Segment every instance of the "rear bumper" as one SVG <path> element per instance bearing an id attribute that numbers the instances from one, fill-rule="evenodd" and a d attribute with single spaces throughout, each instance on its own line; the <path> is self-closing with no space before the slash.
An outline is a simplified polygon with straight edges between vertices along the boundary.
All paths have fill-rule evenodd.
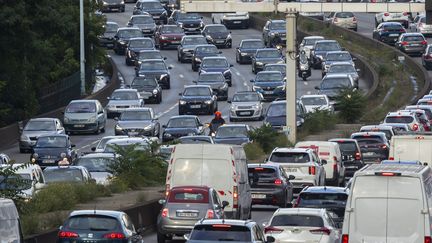
<path id="1" fill-rule="evenodd" d="M 259 188 L 253 189 L 255 188 L 251 189 L 252 201 L 252 205 L 279 205 L 284 203 L 286 199 L 284 190 L 281 187 L 280 189 L 276 188 L 275 190 L 260 190 Z"/>
<path id="2" fill-rule="evenodd" d="M 223 24 L 228 27 L 243 27 L 243 26 L 247 27 L 249 24 L 249 19 L 234 19 L 230 20 L 228 19 L 224 19 L 223 21 L 222 19 L 222 24 Z"/>

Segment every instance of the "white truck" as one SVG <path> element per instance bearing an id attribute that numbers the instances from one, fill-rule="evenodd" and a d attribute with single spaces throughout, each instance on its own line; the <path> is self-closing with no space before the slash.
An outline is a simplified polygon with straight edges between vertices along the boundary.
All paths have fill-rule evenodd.
<path id="1" fill-rule="evenodd" d="M 423 163 L 428 163 L 430 166 L 432 162 L 432 135 L 413 134 L 411 135 L 396 135 L 392 137 L 390 145 L 389 160 L 402 161 L 406 160 L 413 161 L 417 160 Z"/>

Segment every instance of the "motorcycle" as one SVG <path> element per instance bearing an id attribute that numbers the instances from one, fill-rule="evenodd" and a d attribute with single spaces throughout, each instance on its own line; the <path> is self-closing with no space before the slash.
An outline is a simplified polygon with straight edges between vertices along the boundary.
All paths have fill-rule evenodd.
<path id="1" fill-rule="evenodd" d="M 216 134 L 217 129 L 224 124 L 217 124 L 207 123 L 205 124 L 208 129 L 209 127 L 209 131 L 208 136 L 214 137 Z"/>
<path id="2" fill-rule="evenodd" d="M 301 77 L 304 81 L 308 80 L 306 79 L 311 76 L 311 68 L 309 60 L 306 55 L 306 51 L 302 50 L 299 56 L 298 65 L 298 76 Z"/>

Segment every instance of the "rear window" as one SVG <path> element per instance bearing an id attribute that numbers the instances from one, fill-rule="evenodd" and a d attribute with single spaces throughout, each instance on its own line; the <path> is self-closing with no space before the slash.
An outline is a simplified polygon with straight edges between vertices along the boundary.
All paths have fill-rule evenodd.
<path id="1" fill-rule="evenodd" d="M 385 123 L 410 123 L 414 121 L 414 118 L 411 116 L 390 116 L 385 118 Z"/>
<path id="2" fill-rule="evenodd" d="M 100 231 L 109 231 L 117 229 L 118 223 L 117 219 L 110 217 L 95 215 L 85 215 L 83 216 L 77 216 L 69 218 L 65 225 L 65 228 L 73 230 L 79 230 Z"/>
<path id="3" fill-rule="evenodd" d="M 348 195 L 347 194 L 339 193 L 301 193 L 300 196 L 301 202 L 305 202 L 302 200 L 309 201 L 328 201 L 336 203 L 339 202 L 346 202 L 348 197 Z"/>
<path id="4" fill-rule="evenodd" d="M 403 39 L 403 41 L 409 41 L 407 42 L 412 41 L 422 41 L 425 39 L 421 36 L 405 36 Z"/>
<path id="5" fill-rule="evenodd" d="M 340 12 L 336 14 L 335 17 L 338 18 L 353 18 L 354 16 L 355 15 L 351 12 Z"/>
<path id="6" fill-rule="evenodd" d="M 323 220 L 322 218 L 317 216 L 303 215 L 277 215 L 272 219 L 271 226 L 289 226 L 310 227 L 323 227 L 324 225 Z"/>
<path id="7" fill-rule="evenodd" d="M 223 241 L 244 242 L 251 242 L 251 232 L 249 228 L 245 226 L 239 226 L 227 225 L 221 224 L 223 225 L 199 225 L 195 226 L 195 227 L 191 233 L 190 240 L 214 241 Z"/>
<path id="8" fill-rule="evenodd" d="M 249 168 L 248 171 L 248 175 L 250 180 L 254 181 L 258 181 L 261 179 L 272 179 L 278 177 L 278 175 L 275 169 L 271 168 L 267 168 L 258 167 L 254 168 Z"/>
<path id="9" fill-rule="evenodd" d="M 378 138 L 368 137 L 357 137 L 355 138 L 360 146 L 371 144 L 383 143 L 382 139 Z"/>
<path id="10" fill-rule="evenodd" d="M 353 142 L 338 142 L 340 149 L 343 152 L 355 152 L 357 149 L 356 144 Z"/>
<path id="11" fill-rule="evenodd" d="M 167 202 L 184 203 L 208 203 L 209 199 L 208 198 L 208 193 L 204 191 L 197 191 L 190 190 L 186 191 L 173 191 L 170 195 Z"/>
<path id="12" fill-rule="evenodd" d="M 274 162 L 283 163 L 306 163 L 310 161 L 310 159 L 308 153 L 297 153 L 293 152 L 287 153 L 279 152 L 275 152 L 274 154 L 273 152 L 270 158 L 270 161 Z"/>

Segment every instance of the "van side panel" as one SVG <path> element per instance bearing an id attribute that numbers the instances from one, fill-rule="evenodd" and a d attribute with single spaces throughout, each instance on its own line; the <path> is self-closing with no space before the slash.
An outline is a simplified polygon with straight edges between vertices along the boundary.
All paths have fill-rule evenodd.
<path id="1" fill-rule="evenodd" d="M 398 135 L 392 137 L 390 149 L 389 157 L 393 157 L 395 161 L 402 160 L 418 160 L 424 163 L 428 163 L 431 167 L 432 161 L 432 136 L 422 135 L 418 136 L 418 135 L 409 136 L 411 135 Z"/>

